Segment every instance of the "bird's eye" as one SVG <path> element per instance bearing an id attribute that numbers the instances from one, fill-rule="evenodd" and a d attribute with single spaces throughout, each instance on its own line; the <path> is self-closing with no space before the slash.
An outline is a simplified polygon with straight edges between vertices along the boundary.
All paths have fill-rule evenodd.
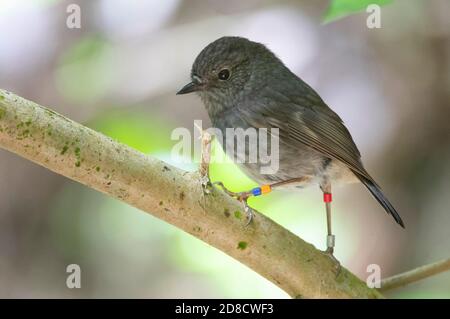
<path id="1" fill-rule="evenodd" d="M 218 73 L 218 77 L 219 79 L 224 81 L 229 79 L 230 75 L 230 71 L 227 69 L 223 69 Z"/>

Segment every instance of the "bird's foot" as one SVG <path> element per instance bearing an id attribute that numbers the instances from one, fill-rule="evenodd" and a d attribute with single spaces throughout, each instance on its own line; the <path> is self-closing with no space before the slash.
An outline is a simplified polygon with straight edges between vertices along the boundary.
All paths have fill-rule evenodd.
<path id="1" fill-rule="evenodd" d="M 250 196 L 252 196 L 252 192 L 233 192 L 227 189 L 222 182 L 219 181 L 217 182 L 212 183 L 213 186 L 217 185 L 218 186 L 228 195 L 234 198 L 243 203 L 244 207 L 244 211 L 246 215 L 247 219 L 246 227 L 247 226 L 252 222 L 254 216 L 254 212 L 252 208 L 248 205 L 247 201 Z"/>
<path id="2" fill-rule="evenodd" d="M 332 247 L 327 247 L 327 248 L 323 253 L 328 256 L 331 260 L 334 266 L 333 268 L 334 270 L 335 275 L 337 278 L 340 274 L 342 269 L 342 267 L 339 261 L 334 255 L 334 248 Z"/>
<path id="3" fill-rule="evenodd" d="M 200 181 L 202 186 L 203 194 L 206 195 L 211 193 L 211 188 L 212 184 L 210 180 L 208 175 L 204 175 L 200 177 Z"/>
<path id="4" fill-rule="evenodd" d="M 246 201 L 251 195 L 251 193 L 249 192 L 233 192 L 227 189 L 222 182 L 218 181 L 211 184 L 213 185 L 217 185 L 218 186 L 228 195 L 235 198 L 240 201 Z"/>
<path id="5" fill-rule="evenodd" d="M 247 220 L 247 222 L 245 226 L 248 226 L 252 221 L 254 216 L 254 212 L 252 208 L 248 205 L 247 200 L 246 200 L 244 201 L 243 202 L 244 206 L 244 210 L 246 214 Z"/>

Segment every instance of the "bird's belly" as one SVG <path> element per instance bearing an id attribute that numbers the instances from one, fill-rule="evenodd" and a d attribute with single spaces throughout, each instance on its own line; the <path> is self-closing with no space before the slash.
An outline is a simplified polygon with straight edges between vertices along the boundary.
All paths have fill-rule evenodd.
<path id="1" fill-rule="evenodd" d="M 250 163 L 246 162 L 237 164 L 250 176 L 259 183 L 268 184 L 287 180 L 295 178 L 305 178 L 301 183 L 297 183 L 296 186 L 305 187 L 313 182 L 317 174 L 319 168 L 322 164 L 322 160 L 320 155 L 312 153 L 307 150 L 280 147 L 279 156 L 273 156 L 273 162 L 269 164 L 276 170 L 266 173 L 262 169 L 267 168 L 267 164 L 257 163 Z"/>
<path id="2" fill-rule="evenodd" d="M 270 184 L 297 178 L 304 178 L 301 183 L 292 184 L 287 187 L 303 187 L 320 184 L 324 179 L 328 179 L 334 182 L 345 183 L 357 181 L 353 173 L 348 169 L 346 165 L 336 160 L 331 160 L 322 154 L 307 146 L 300 143 L 294 143 L 290 144 L 281 142 L 278 143 L 278 149 L 272 145 L 273 141 L 269 134 L 262 136 L 262 144 L 260 134 L 267 134 L 263 131 L 260 131 L 250 127 L 243 121 L 237 125 L 235 117 L 229 124 L 226 119 L 221 121 L 221 127 L 218 127 L 222 133 L 222 138 L 218 140 L 222 145 L 224 151 L 243 171 L 247 175 L 259 184 Z M 231 129 L 227 132 L 226 127 L 232 127 L 231 124 L 243 130 L 254 129 L 256 136 L 238 136 L 231 134 Z M 241 144 L 241 148 L 236 146 Z"/>
<path id="3" fill-rule="evenodd" d="M 247 175 L 260 184 L 269 184 L 273 183 L 301 177 L 305 178 L 305 181 L 297 185 L 304 187 L 311 183 L 319 173 L 325 159 L 321 154 L 305 146 L 299 145 L 294 146 L 283 144 L 278 144 L 278 152 L 276 147 L 273 147 L 269 136 L 266 143 L 255 142 L 256 147 L 251 147 L 248 140 L 239 140 L 225 137 L 222 146 L 225 152 Z M 243 143 L 245 147 L 235 147 L 239 143 Z"/>
<path id="4" fill-rule="evenodd" d="M 243 172 L 259 184 L 270 184 L 297 178 L 302 178 L 301 182 L 290 184 L 285 188 L 300 187 L 305 187 L 320 184 L 325 179 L 332 181 L 334 185 L 338 184 L 356 182 L 357 180 L 354 174 L 348 169 L 346 165 L 336 160 L 330 160 L 318 152 L 306 146 L 299 143 L 294 145 L 280 144 L 278 153 L 271 147 L 270 143 L 265 144 L 257 143 L 257 148 L 251 149 L 248 144 L 242 141 L 246 147 L 240 149 L 235 147 L 237 142 L 224 138 L 224 142 L 222 146 L 227 155 L 230 155 L 227 151 L 234 148 L 234 153 L 230 156 Z M 257 155 L 252 157 L 249 153 L 256 150 Z M 265 160 L 261 161 L 261 154 L 265 155 Z"/>
<path id="5" fill-rule="evenodd" d="M 261 185 L 275 183 L 290 180 L 296 178 L 303 178 L 300 182 L 288 184 L 279 188 L 291 189 L 294 188 L 304 188 L 313 185 L 321 185 L 324 180 L 329 180 L 333 186 L 339 186 L 343 184 L 354 183 L 359 182 L 356 177 L 346 165 L 336 160 L 331 160 L 328 165 L 324 165 L 327 161 L 325 157 L 317 156 L 311 156 L 308 151 L 304 153 L 298 153 L 295 161 L 289 161 L 281 160 L 278 171 L 272 174 L 261 174 L 261 165 L 257 163 L 239 163 L 237 164 L 245 174 Z"/>

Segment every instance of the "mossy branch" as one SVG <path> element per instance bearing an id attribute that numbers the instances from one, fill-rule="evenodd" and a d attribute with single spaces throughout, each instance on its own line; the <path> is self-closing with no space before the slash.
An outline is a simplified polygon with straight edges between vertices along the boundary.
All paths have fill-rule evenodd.
<path id="1" fill-rule="evenodd" d="M 203 191 L 201 175 L 196 172 L 186 172 L 154 158 L 146 155 L 60 115 L 49 109 L 0 89 L 0 147 L 17 154 L 46 168 L 127 203 L 153 215 L 185 231 L 219 249 L 252 269 L 278 286 L 293 297 L 320 298 L 382 298 L 381 294 L 376 290 L 368 288 L 366 284 L 344 268 L 336 278 L 332 261 L 320 251 L 263 215 L 257 213 L 252 223 L 246 228 L 245 213 L 234 214 L 238 211 L 242 212 L 241 204 L 220 191 L 212 188 L 206 195 Z"/>

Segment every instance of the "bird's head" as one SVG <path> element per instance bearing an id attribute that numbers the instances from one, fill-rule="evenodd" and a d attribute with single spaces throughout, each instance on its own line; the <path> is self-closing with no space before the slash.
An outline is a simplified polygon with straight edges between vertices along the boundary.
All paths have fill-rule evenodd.
<path id="1" fill-rule="evenodd" d="M 262 73 L 272 61 L 279 61 L 264 45 L 239 37 L 223 37 L 207 45 L 200 53 L 193 64 L 191 72 L 191 82 L 184 86 L 177 94 L 185 94 L 193 92 L 197 92 L 205 103 L 207 108 L 212 105 L 225 107 L 234 103 L 245 94 L 250 94 L 251 90 L 255 90 L 264 78 Z M 259 81 L 257 84 L 255 78 Z"/>

